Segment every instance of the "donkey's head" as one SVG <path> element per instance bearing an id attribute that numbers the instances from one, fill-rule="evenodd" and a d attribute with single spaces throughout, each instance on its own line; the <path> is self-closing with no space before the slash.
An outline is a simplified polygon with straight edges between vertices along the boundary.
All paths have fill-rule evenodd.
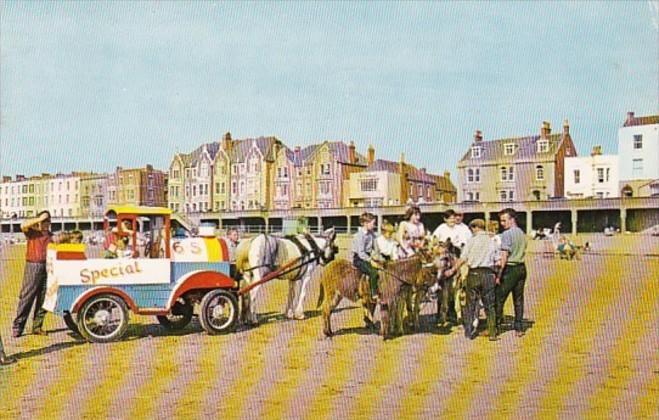
<path id="1" fill-rule="evenodd" d="M 320 260 L 320 264 L 324 265 L 332 261 L 338 253 L 339 249 L 337 245 L 335 244 L 336 234 L 334 227 L 324 230 L 319 240 L 319 247 L 321 251 Z"/>

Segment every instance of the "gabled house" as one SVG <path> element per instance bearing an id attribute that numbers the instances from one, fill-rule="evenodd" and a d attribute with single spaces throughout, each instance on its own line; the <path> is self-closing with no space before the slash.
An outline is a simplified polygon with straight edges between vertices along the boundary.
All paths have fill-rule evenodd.
<path id="1" fill-rule="evenodd" d="M 543 122 L 540 134 L 484 141 L 481 131 L 476 131 L 473 141 L 458 164 L 458 201 L 466 201 L 499 202 L 514 201 L 541 200 L 564 196 L 564 162 L 566 157 L 572 157 L 577 155 L 576 149 L 570 135 L 568 122 L 565 120 L 562 133 L 551 134 L 550 122 Z"/>

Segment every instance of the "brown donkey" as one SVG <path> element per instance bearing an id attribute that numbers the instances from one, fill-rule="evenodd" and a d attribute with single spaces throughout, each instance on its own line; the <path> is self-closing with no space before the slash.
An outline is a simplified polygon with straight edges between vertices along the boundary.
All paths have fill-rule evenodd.
<path id="1" fill-rule="evenodd" d="M 320 292 L 317 307 L 322 306 L 322 311 L 324 324 L 323 332 L 328 338 L 333 335 L 330 318 L 333 311 L 344 297 L 353 302 L 361 301 L 365 311 L 364 320 L 368 328 L 374 325 L 372 319 L 376 303 L 370 300 L 368 282 L 349 260 L 339 259 L 331 262 L 327 265 L 321 276 L 320 285 Z M 390 262 L 379 272 L 380 306 L 382 320 L 380 334 L 387 339 L 390 333 L 390 309 L 397 306 L 402 287 L 413 287 L 417 282 L 417 277 L 423 269 L 423 261 L 420 255 L 416 255 L 409 258 Z"/>

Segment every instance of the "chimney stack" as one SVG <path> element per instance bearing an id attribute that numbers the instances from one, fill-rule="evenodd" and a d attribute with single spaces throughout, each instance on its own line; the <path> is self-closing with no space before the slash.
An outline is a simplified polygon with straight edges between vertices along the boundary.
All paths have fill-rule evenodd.
<path id="1" fill-rule="evenodd" d="M 563 133 L 564 135 L 568 135 L 569 133 L 569 122 L 566 118 L 563 123 Z"/>
<path id="2" fill-rule="evenodd" d="M 630 111 L 631 112 L 627 112 L 627 122 L 631 122 L 635 117 L 635 113 Z"/>
<path id="3" fill-rule="evenodd" d="M 474 142 L 480 142 L 484 139 L 483 138 L 481 130 L 476 130 L 474 134 Z"/>
<path id="4" fill-rule="evenodd" d="M 228 132 L 223 136 L 223 148 L 227 153 L 231 151 L 232 147 L 232 141 L 231 134 L 232 133 Z"/>
<path id="5" fill-rule="evenodd" d="M 11 182 L 12 179 L 11 176 L 3 176 L 2 178 L 2 182 L 4 183 Z"/>
<path id="6" fill-rule="evenodd" d="M 296 162 L 297 163 L 301 163 L 301 148 L 300 146 L 296 146 L 294 150 L 294 158 Z"/>
<path id="7" fill-rule="evenodd" d="M 550 122 L 546 121 L 543 121 L 542 127 L 541 130 L 541 137 L 544 139 L 548 138 L 548 137 L 551 133 L 551 129 Z"/>
<path id="8" fill-rule="evenodd" d="M 600 145 L 594 145 L 592 149 L 591 156 L 597 156 L 602 155 L 602 146 Z"/>
<path id="9" fill-rule="evenodd" d="M 351 164 L 355 164 L 356 163 L 356 159 L 355 146 L 353 141 L 350 141 L 348 149 L 348 159 Z"/>
<path id="10" fill-rule="evenodd" d="M 375 159 L 375 150 L 372 144 L 370 144 L 368 149 L 367 156 L 368 165 L 370 165 L 374 163 Z"/>

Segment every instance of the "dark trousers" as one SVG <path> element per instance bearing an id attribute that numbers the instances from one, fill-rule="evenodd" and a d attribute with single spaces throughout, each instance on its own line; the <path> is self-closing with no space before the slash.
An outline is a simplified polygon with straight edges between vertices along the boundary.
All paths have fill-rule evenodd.
<path id="1" fill-rule="evenodd" d="M 490 336 L 496 336 L 496 297 L 495 292 L 496 286 L 495 277 L 495 272 L 489 268 L 471 268 L 467 277 L 466 282 L 467 303 L 463 311 L 463 317 L 465 332 L 465 336 L 472 338 L 475 332 L 473 323 L 479 317 L 479 301 L 482 300 L 486 311 L 488 332 Z"/>
<path id="2" fill-rule="evenodd" d="M 378 289 L 378 274 L 376 269 L 367 261 L 363 260 L 356 255 L 355 255 L 353 259 L 353 264 L 358 270 L 364 274 L 368 275 L 369 279 L 369 283 L 372 294 L 376 294 Z"/>
<path id="3" fill-rule="evenodd" d="M 47 284 L 47 278 L 46 263 L 38 263 L 26 262 L 24 273 L 24 277 L 20 293 L 16 317 L 13 323 L 13 329 L 21 334 L 24 329 L 32 307 L 34 304 L 34 311 L 32 327 L 33 330 L 42 328 L 43 322 L 46 314 L 46 310 L 42 308 L 45 299 Z"/>
<path id="4" fill-rule="evenodd" d="M 503 312 L 504 304 L 512 291 L 515 317 L 514 320 L 514 329 L 517 331 L 522 331 L 522 326 L 524 307 L 524 289 L 527 272 L 524 263 L 517 265 L 507 265 L 504 270 L 499 286 L 496 290 L 496 302 L 497 324 L 501 324 L 503 317 Z"/>

